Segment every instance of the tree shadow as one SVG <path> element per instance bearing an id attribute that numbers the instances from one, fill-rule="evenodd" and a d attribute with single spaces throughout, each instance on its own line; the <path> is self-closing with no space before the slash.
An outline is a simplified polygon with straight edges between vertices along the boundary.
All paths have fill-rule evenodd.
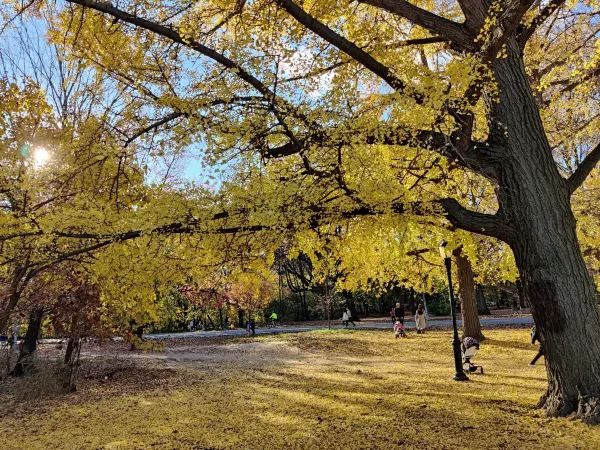
<path id="1" fill-rule="evenodd" d="M 495 346 L 503 348 L 535 351 L 536 347 L 528 342 L 522 342 L 507 340 L 502 340 L 491 338 L 486 338 L 482 345 L 489 346 Z"/>

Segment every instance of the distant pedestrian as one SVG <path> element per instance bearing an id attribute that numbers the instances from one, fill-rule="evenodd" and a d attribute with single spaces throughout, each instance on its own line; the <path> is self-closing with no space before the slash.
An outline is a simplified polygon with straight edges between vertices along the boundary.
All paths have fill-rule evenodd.
<path id="1" fill-rule="evenodd" d="M 529 365 L 534 366 L 538 359 L 542 356 L 544 356 L 544 351 L 542 342 L 535 324 L 532 328 L 531 333 L 531 343 L 535 345 L 536 341 L 540 343 L 539 347 L 538 352 L 532 360 Z"/>
<path id="2" fill-rule="evenodd" d="M 193 331 L 194 327 L 194 321 L 192 318 L 188 324 L 188 329 L 190 332 Z"/>
<path id="3" fill-rule="evenodd" d="M 274 327 L 275 327 L 278 319 L 278 315 L 274 310 L 271 315 L 269 317 L 269 326 Z"/>
<path id="4" fill-rule="evenodd" d="M 406 338 L 406 334 L 404 330 L 404 326 L 400 320 L 397 320 L 394 325 L 394 329 L 395 337 L 397 338 L 401 336 Z"/>
<path id="5" fill-rule="evenodd" d="M 349 323 L 352 323 L 353 326 L 357 326 L 356 325 L 352 320 L 352 316 L 351 312 L 347 307 L 346 309 L 343 313 L 342 320 L 343 323 L 346 328 L 348 327 Z"/>
<path id="6" fill-rule="evenodd" d="M 396 305 L 394 309 L 394 317 L 397 322 L 399 320 L 403 325 L 404 323 L 404 308 L 402 304 L 400 303 L 396 303 Z"/>
<path id="7" fill-rule="evenodd" d="M 415 314 L 415 323 L 418 335 L 419 334 L 424 333 L 426 326 L 426 322 L 425 313 L 423 305 L 419 305 Z"/>
<path id="8" fill-rule="evenodd" d="M 395 323 L 396 319 L 395 318 L 395 309 L 393 306 L 390 311 L 390 315 L 392 323 Z"/>
<path id="9" fill-rule="evenodd" d="M 520 305 L 518 303 L 516 299 L 513 299 L 512 304 L 512 314 L 515 315 L 519 315 L 521 311 Z"/>
<path id="10" fill-rule="evenodd" d="M 251 320 L 248 320 L 246 328 L 247 330 L 247 335 L 250 336 L 255 336 L 255 323 L 254 319 L 249 319 Z"/>

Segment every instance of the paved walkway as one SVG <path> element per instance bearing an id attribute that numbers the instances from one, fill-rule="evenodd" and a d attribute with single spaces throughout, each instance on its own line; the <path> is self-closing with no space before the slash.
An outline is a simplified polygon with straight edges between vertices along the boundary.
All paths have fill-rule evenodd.
<path id="1" fill-rule="evenodd" d="M 246 335 L 245 329 L 236 329 L 218 330 L 152 334 L 146 334 L 144 338 L 159 340 L 171 339 L 204 338 L 237 337 Z M 533 320 L 530 314 L 510 317 L 480 317 L 481 326 L 485 328 L 504 326 L 529 326 L 533 325 Z M 294 333 L 329 329 L 326 325 L 285 325 L 272 328 L 256 328 L 256 335 L 262 335 L 288 333 Z M 349 329 L 363 329 L 367 330 L 380 329 L 387 329 L 391 330 L 393 325 L 391 321 L 385 322 L 379 322 L 370 321 L 366 322 L 356 322 L 356 327 L 349 326 Z M 445 318 L 431 319 L 428 322 L 428 328 L 450 328 L 452 324 L 451 319 Z M 415 328 L 414 321 L 407 320 L 405 323 L 406 330 L 410 330 Z M 345 327 L 338 321 L 332 321 L 332 329 L 341 329 Z M 462 323 L 460 319 L 458 323 L 460 327 Z"/>

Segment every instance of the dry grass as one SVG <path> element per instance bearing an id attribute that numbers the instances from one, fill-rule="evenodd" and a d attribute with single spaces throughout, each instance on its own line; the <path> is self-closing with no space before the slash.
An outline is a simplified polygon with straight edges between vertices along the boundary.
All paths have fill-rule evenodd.
<path id="1" fill-rule="evenodd" d="M 524 330 L 495 330 L 487 332 L 489 339 L 482 348 L 478 362 L 484 364 L 487 373 L 462 384 L 451 381 L 452 365 L 449 333 L 442 331 L 395 340 L 391 333 L 358 331 L 320 332 L 258 338 L 251 345 L 240 341 L 194 348 L 171 348 L 160 354 L 146 355 L 136 363 L 114 373 L 105 381 L 103 372 L 85 377 L 78 393 L 41 403 L 10 403 L 17 412 L 5 412 L 0 421 L 1 449 L 184 448 L 208 449 L 357 448 L 482 449 L 486 448 L 533 449 L 600 448 L 600 430 L 569 419 L 548 419 L 533 406 L 543 391 L 545 383 L 543 364 L 533 368 L 526 366 L 536 349 L 528 344 L 528 332 Z"/>

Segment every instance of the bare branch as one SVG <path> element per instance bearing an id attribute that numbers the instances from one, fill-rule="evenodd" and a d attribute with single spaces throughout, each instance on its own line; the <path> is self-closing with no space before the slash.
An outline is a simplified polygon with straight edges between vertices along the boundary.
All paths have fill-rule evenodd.
<path id="1" fill-rule="evenodd" d="M 585 158 L 581 163 L 567 181 L 569 190 L 571 194 L 582 184 L 590 173 L 595 167 L 600 160 L 600 143 L 594 149 L 589 152 Z"/>
<path id="2" fill-rule="evenodd" d="M 433 37 L 420 38 L 410 39 L 396 43 L 394 46 L 401 47 L 416 45 L 422 45 L 435 43 L 450 42 L 447 38 L 440 36 L 431 36 Z"/>
<path id="3" fill-rule="evenodd" d="M 134 141 L 145 134 L 158 128 L 164 125 L 185 115 L 184 113 L 180 112 L 173 112 L 159 120 L 135 132 L 132 136 L 128 138 L 124 144 L 124 147 L 126 147 Z"/>

